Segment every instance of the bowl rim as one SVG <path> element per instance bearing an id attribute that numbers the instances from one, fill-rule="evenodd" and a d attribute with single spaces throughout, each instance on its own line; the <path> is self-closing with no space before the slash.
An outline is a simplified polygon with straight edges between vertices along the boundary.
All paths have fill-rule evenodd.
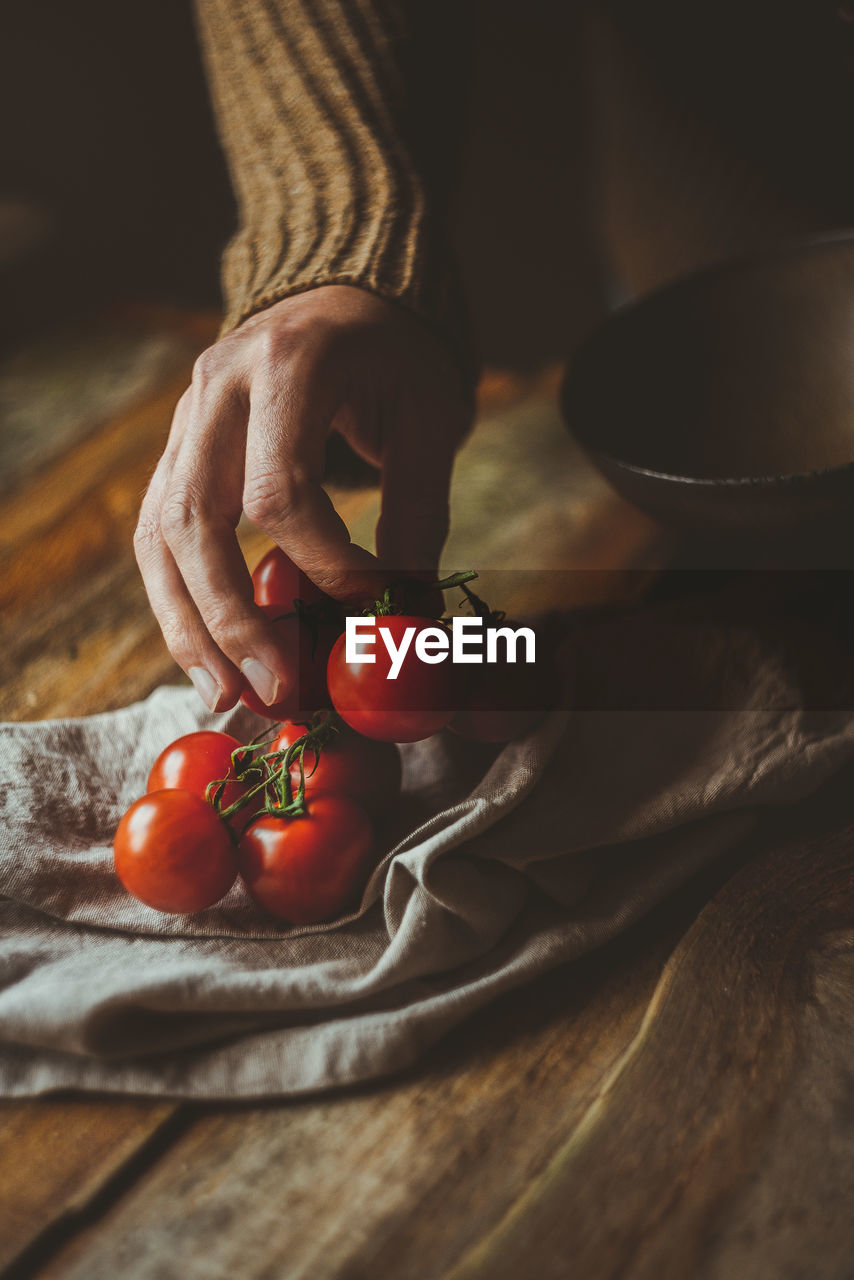
<path id="1" fill-rule="evenodd" d="M 643 467 L 630 463 L 603 449 L 585 446 L 591 454 L 608 460 L 621 469 L 646 478 L 707 488 L 740 488 L 777 486 L 803 483 L 838 476 L 854 469 L 854 460 L 831 467 L 813 469 L 809 471 L 786 473 L 772 473 L 750 476 L 693 477 Z"/>
<path id="2" fill-rule="evenodd" d="M 568 362 L 560 388 L 559 399 L 565 425 L 572 437 L 590 454 L 606 459 L 621 469 L 646 478 L 710 488 L 745 488 L 806 482 L 840 476 L 854 468 L 854 457 L 833 466 L 814 468 L 804 471 L 735 476 L 690 476 L 629 462 L 610 450 L 589 440 L 572 425 L 571 405 L 574 378 L 587 350 L 602 337 L 608 327 L 645 306 L 680 293 L 694 286 L 732 275 L 744 274 L 771 261 L 806 256 L 842 245 L 854 246 L 854 227 L 785 238 L 712 264 L 668 282 L 643 296 L 630 298 L 618 305 L 580 341 Z"/>

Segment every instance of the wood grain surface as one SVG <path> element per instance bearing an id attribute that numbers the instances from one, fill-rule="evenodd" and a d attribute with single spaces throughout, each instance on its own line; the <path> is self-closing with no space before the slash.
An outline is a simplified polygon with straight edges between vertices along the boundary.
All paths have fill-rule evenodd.
<path id="1" fill-rule="evenodd" d="M 849 1277 L 854 1274 L 852 1052 L 854 1045 L 854 900 L 851 779 L 761 833 L 761 843 L 741 849 L 602 951 L 496 1003 L 459 1029 L 402 1078 L 345 1094 L 267 1106 L 215 1107 L 57 1098 L 0 1104 L 0 1264 L 6 1277 L 144 1278 L 386 1277 L 390 1280 L 438 1280 L 442 1277 L 650 1277 Z M 105 403 L 99 391 L 37 460 L 30 445 L 0 517 L 0 715 L 8 719 L 83 714 L 127 703 L 177 675 L 152 621 L 129 549 L 135 513 L 193 357 L 215 328 L 211 317 L 136 312 L 118 322 L 161 362 L 130 404 Z M 663 552 L 657 531 L 613 497 L 565 444 L 550 377 L 525 381 L 494 375 L 487 380 L 479 424 L 455 476 L 453 566 L 531 569 L 513 554 L 538 529 L 562 599 L 548 601 L 522 576 L 519 600 L 526 605 L 602 603 L 638 590 L 638 567 L 653 571 Z M 334 495 L 356 537 L 368 541 L 377 495 L 343 490 Z M 250 529 L 241 533 L 248 558 L 260 556 L 264 540 Z M 97 342 L 85 356 L 98 365 Z"/>
<path id="2" fill-rule="evenodd" d="M 49 1229 L 72 1224 L 103 1191 L 132 1158 L 157 1136 L 177 1110 L 173 1104 L 81 1102 L 71 1103 L 49 1099 L 2 1105 L 0 1118 L 0 1267 L 6 1268 Z"/>
<path id="3" fill-rule="evenodd" d="M 541 1277 L 562 1277 L 570 1256 L 579 1275 L 650 1277 L 759 1274 L 850 1275 L 854 1241 L 848 1195 L 854 1171 L 849 1164 L 816 1214 L 809 1189 L 799 1217 L 765 1220 L 760 1259 L 744 1234 L 735 1239 L 720 1228 L 742 1182 L 762 1183 L 764 1149 L 773 1142 L 775 1113 L 787 1102 L 790 1118 L 798 1084 L 825 1085 L 835 1075 L 821 1042 L 834 1018 L 852 1035 L 850 992 L 838 999 L 854 953 L 854 824 L 835 834 L 773 846 L 730 880 L 676 947 L 662 974 L 640 1030 L 569 1137 L 494 1234 L 481 1243 L 453 1274 L 455 1280 L 518 1276 L 535 1250 Z M 813 1138 L 808 1109 L 786 1134 L 790 1150 Z M 838 958 L 830 981 L 817 982 L 816 961 L 826 970 L 830 953 Z M 836 1110 L 844 1147 L 852 1151 L 844 1110 Z M 833 1115 L 835 1088 L 822 1101 Z M 728 1270 L 727 1258 L 741 1257 L 737 1269 Z M 825 1124 L 827 1139 L 835 1139 L 834 1124 Z M 796 1256 L 803 1270 L 791 1270 Z"/>

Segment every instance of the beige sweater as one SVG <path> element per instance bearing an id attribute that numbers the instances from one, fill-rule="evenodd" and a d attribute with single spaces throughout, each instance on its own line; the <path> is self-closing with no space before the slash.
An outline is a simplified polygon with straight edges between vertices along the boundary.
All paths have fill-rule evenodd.
<path id="1" fill-rule="evenodd" d="M 459 54 L 465 37 L 444 51 L 433 42 L 446 0 L 196 0 L 197 16 L 216 116 L 239 207 L 239 229 L 224 255 L 225 333 L 272 302 L 323 284 L 357 284 L 407 308 L 448 340 L 466 369 L 471 368 L 464 316 L 445 226 L 451 151 L 447 128 L 458 87 Z M 468 7 L 467 0 L 455 0 L 456 18 Z"/>

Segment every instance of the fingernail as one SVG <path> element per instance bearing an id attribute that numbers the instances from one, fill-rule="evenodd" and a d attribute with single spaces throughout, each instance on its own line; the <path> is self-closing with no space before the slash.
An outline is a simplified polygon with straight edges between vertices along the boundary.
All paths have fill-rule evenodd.
<path id="1" fill-rule="evenodd" d="M 206 668 L 195 666 L 189 669 L 188 674 L 196 690 L 203 701 L 211 711 L 216 711 L 224 690 Z"/>
<path id="2" fill-rule="evenodd" d="M 247 680 L 264 703 L 269 706 L 276 702 L 279 694 L 279 681 L 270 670 L 259 661 L 255 659 L 247 659 L 241 664 L 241 668 Z"/>

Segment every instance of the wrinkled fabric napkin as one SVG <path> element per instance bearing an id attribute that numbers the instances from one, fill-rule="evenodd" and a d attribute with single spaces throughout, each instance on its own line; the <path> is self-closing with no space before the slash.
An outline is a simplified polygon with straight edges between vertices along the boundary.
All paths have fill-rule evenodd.
<path id="1" fill-rule="evenodd" d="M 237 883 L 221 905 L 191 917 L 162 916 L 127 896 L 113 873 L 111 842 L 118 818 L 142 791 L 152 760 L 172 738 L 200 727 L 218 727 L 249 739 L 260 724 L 248 711 L 207 715 L 192 690 L 163 687 L 139 705 L 86 719 L 3 725 L 0 758 L 0 1094 L 24 1096 L 65 1089 L 216 1099 L 290 1095 L 364 1081 L 409 1065 L 443 1033 L 499 994 L 604 943 L 704 866 L 746 837 L 766 807 L 790 803 L 810 793 L 854 755 L 848 651 L 837 630 L 795 614 L 754 616 L 753 591 L 741 589 L 732 599 L 678 599 L 578 625 L 573 640 L 577 675 L 575 705 L 555 712 L 530 737 L 499 750 L 473 747 L 447 733 L 403 749 L 405 798 L 381 839 L 382 855 L 357 912 L 332 925 L 289 928 L 265 920 Z"/>

